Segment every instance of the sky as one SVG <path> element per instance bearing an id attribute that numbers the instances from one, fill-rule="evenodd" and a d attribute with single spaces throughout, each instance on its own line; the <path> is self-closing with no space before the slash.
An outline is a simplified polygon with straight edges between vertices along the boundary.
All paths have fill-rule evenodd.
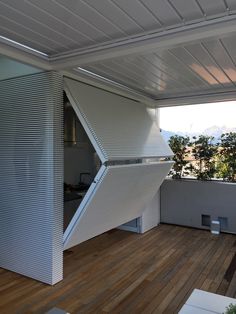
<path id="1" fill-rule="evenodd" d="M 160 128 L 168 131 L 191 132 L 200 132 L 212 126 L 218 126 L 220 127 L 225 126 L 230 128 L 232 127 L 236 127 L 236 101 L 232 101 L 230 102 L 226 102 L 206 104 L 198 105 L 180 106 L 165 108 L 160 108 Z"/>

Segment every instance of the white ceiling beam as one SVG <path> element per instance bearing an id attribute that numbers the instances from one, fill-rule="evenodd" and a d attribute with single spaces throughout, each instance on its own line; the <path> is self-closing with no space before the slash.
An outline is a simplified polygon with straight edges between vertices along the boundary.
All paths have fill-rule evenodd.
<path id="1" fill-rule="evenodd" d="M 61 71 L 61 73 L 66 77 L 74 79 L 80 81 L 89 85 L 91 85 L 115 94 L 120 95 L 127 98 L 135 100 L 144 104 L 148 106 L 149 107 L 155 108 L 156 106 L 156 101 L 145 95 L 139 92 L 114 82 L 108 82 L 110 81 L 104 79 L 91 76 L 87 74 L 80 73 L 79 71 L 74 70 L 66 71 Z"/>
<path id="2" fill-rule="evenodd" d="M 159 99 L 155 101 L 155 107 L 158 108 L 168 107 L 177 106 L 200 104 L 212 103 L 230 101 L 236 101 L 236 92 L 234 91 L 224 91 L 226 92 L 221 92 L 209 94 L 194 95 L 190 96 L 180 97 L 172 97 L 163 99 Z"/>
<path id="3" fill-rule="evenodd" d="M 173 47 L 187 43 L 208 38 L 216 37 L 236 32 L 236 16 L 225 16 L 223 17 L 201 22 L 191 24 L 163 31 L 138 36 L 109 43 L 67 53 L 60 54 L 56 56 L 52 56 L 50 59 L 50 63 L 55 70 L 70 68 L 78 66 L 83 66 L 90 63 L 97 62 L 117 57 L 146 52 L 150 52 L 157 49 L 164 49 Z"/>
<path id="4" fill-rule="evenodd" d="M 43 70 L 51 70 L 52 68 L 49 62 L 49 58 L 26 47 L 20 45 L 16 43 L 7 41 L 2 38 L 0 38 L 0 55 L 3 55 L 23 63 L 39 68 Z"/>

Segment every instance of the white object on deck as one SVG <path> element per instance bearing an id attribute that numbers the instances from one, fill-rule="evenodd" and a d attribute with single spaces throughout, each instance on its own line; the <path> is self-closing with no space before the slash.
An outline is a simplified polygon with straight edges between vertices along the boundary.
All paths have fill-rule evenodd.
<path id="1" fill-rule="evenodd" d="M 53 308 L 44 314 L 70 314 L 70 313 L 61 309 L 55 307 Z"/>
<path id="2" fill-rule="evenodd" d="M 236 304 L 236 299 L 227 297 L 197 289 L 194 289 L 194 290 L 180 311 L 179 314 L 191 314 L 200 313 L 198 314 L 204 313 L 202 314 L 213 313 L 221 314 L 226 311 L 226 307 L 230 304 Z"/>
<path id="3" fill-rule="evenodd" d="M 212 220 L 211 223 L 211 233 L 217 235 L 221 234 L 220 233 L 220 224 L 219 220 Z"/>

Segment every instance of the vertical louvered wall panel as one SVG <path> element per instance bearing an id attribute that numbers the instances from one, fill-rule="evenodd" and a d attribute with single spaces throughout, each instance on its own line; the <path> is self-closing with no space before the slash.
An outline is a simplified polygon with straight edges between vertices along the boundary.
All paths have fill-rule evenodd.
<path id="1" fill-rule="evenodd" d="M 0 267 L 5 268 L 50 284 L 54 284 L 62 279 L 63 259 L 62 261 L 63 213 L 63 133 L 62 123 L 63 119 L 62 92 L 62 77 L 54 72 L 45 72 L 28 76 L 7 80 L 0 82 Z"/>

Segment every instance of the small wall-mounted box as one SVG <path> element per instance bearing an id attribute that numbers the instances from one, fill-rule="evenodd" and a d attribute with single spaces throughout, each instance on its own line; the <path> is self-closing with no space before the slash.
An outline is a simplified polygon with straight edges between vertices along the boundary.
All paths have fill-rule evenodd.
<path id="1" fill-rule="evenodd" d="M 221 234 L 220 233 L 220 221 L 218 220 L 212 220 L 211 223 L 211 233 L 217 235 Z"/>

